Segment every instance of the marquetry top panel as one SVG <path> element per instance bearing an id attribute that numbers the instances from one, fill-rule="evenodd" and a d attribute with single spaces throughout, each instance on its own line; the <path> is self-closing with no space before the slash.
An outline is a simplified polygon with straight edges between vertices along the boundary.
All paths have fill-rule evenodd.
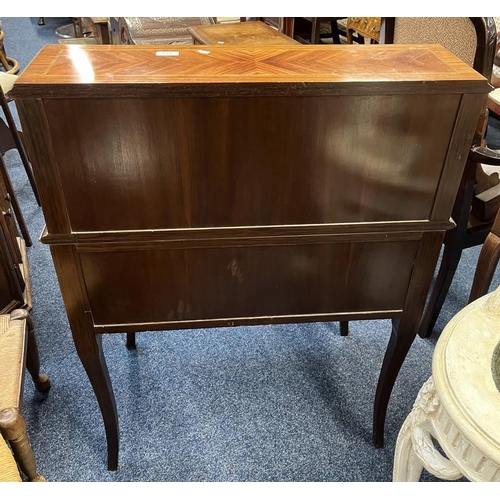
<path id="1" fill-rule="evenodd" d="M 484 93 L 490 91 L 486 79 L 439 45 L 432 45 L 266 46 L 225 45 L 221 46 L 126 46 L 46 45 L 19 77 L 13 92 L 15 97 L 58 97 L 79 96 L 98 97 L 154 94 L 161 95 L 256 95 L 353 94 L 422 93 Z"/>

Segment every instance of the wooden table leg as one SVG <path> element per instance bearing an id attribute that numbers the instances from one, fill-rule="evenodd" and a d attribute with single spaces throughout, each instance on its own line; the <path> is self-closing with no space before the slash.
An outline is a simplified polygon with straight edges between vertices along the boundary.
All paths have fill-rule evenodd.
<path id="1" fill-rule="evenodd" d="M 79 270 L 79 257 L 74 245 L 53 245 L 51 250 L 61 290 L 64 300 L 75 346 L 79 357 L 87 373 L 100 408 L 104 423 L 107 441 L 108 453 L 108 470 L 117 470 L 118 466 L 119 437 L 117 412 L 115 400 L 107 366 L 102 348 L 102 335 L 95 333 L 93 320 L 87 302 L 84 282 Z"/>
<path id="2" fill-rule="evenodd" d="M 424 235 L 419 245 L 405 303 L 403 308 L 404 312 L 399 320 L 394 320 L 391 335 L 384 358 L 375 396 L 373 424 L 373 440 L 377 449 L 384 446 L 384 429 L 386 413 L 389 400 L 396 378 L 404 361 L 408 351 L 416 336 L 419 323 L 433 275 L 433 271 L 438 258 L 441 245 L 445 232 L 441 232 L 428 233 Z"/>

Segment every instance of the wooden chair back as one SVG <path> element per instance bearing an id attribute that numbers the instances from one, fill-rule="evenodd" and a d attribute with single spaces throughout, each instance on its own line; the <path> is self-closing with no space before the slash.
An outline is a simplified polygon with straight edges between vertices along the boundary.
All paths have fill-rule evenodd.
<path id="1" fill-rule="evenodd" d="M 380 43 L 408 44 L 425 43 L 433 44 L 437 43 L 443 46 L 466 63 L 490 80 L 493 63 L 496 32 L 494 20 L 490 17 L 432 17 L 427 18 L 421 17 L 412 17 L 390 18 L 382 18 L 381 27 Z"/>

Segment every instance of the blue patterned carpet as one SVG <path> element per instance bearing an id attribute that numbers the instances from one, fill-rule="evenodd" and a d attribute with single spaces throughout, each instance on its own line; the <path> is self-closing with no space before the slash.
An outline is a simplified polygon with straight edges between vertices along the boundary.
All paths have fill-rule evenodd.
<path id="1" fill-rule="evenodd" d="M 120 469 L 116 472 L 107 472 L 105 438 L 100 413 L 87 378 L 75 352 L 48 248 L 35 241 L 28 254 L 33 290 L 35 322 L 43 370 L 50 375 L 54 387 L 46 397 L 37 394 L 28 378 L 25 386 L 24 413 L 39 470 L 50 481 L 221 481 L 329 481 L 391 481 L 396 436 L 421 386 L 431 373 L 431 360 L 438 333 L 458 310 L 465 306 L 480 248 L 465 251 L 432 339 L 416 339 L 396 383 L 388 409 L 385 448 L 376 450 L 371 443 L 372 409 L 377 379 L 390 333 L 389 321 L 352 322 L 350 336 L 341 338 L 337 323 L 326 323 L 164 332 L 138 334 L 138 351 L 130 352 L 124 347 L 124 335 L 109 335 L 104 338 L 104 347 L 115 392 L 121 429 Z M 23 69 L 44 43 L 56 43 L 53 29 L 71 20 L 46 18 L 46 26 L 37 27 L 37 18 L 2 18 L 7 54 L 18 60 Z M 36 204 L 16 151 L 8 153 L 5 159 L 34 241 L 44 225 L 42 211 Z M 499 149 L 498 120 L 488 136 Z M 422 481 L 438 481 L 424 472 Z M 492 286 L 499 286 L 498 272 Z"/>

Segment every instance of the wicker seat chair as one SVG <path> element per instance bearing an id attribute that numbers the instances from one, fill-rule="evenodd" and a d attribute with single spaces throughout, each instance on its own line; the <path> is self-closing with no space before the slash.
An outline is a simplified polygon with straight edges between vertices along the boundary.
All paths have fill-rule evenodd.
<path id="1" fill-rule="evenodd" d="M 21 482 L 21 478 L 11 451 L 3 438 L 0 437 L 0 482 Z"/>
<path id="2" fill-rule="evenodd" d="M 34 456 L 26 432 L 26 424 L 21 413 L 21 407 L 25 365 L 31 376 L 37 390 L 41 392 L 47 392 L 51 387 L 50 379 L 44 374 L 39 373 L 39 359 L 33 323 L 28 312 L 23 309 L 16 309 L 9 315 L 0 315 L 0 379 L 2 383 L 0 387 L 0 432 L 4 439 L 10 444 L 14 457 L 23 473 L 27 476 L 28 480 L 35 482 L 45 481 L 45 478 L 37 473 Z"/>

